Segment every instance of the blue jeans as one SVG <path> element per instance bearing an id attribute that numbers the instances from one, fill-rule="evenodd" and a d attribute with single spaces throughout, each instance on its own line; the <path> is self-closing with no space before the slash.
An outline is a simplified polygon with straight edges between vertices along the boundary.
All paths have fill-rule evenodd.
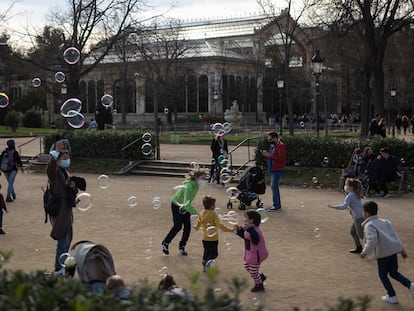
<path id="1" fill-rule="evenodd" d="M 283 174 L 284 171 L 283 170 L 279 170 L 277 171 L 273 171 L 269 172 L 270 176 L 271 186 L 272 193 L 273 207 L 277 208 L 281 208 L 281 204 L 279 187 L 280 179 Z"/>
<path id="2" fill-rule="evenodd" d="M 55 260 L 55 271 L 57 271 L 61 269 L 62 267 L 60 263 L 59 264 L 59 259 L 61 255 L 68 252 L 69 250 L 69 240 L 67 234 L 65 237 L 57 241 L 56 255 Z"/>
<path id="3" fill-rule="evenodd" d="M 14 197 L 15 195 L 14 186 L 14 182 L 17 174 L 17 170 L 13 170 L 9 172 L 4 173 L 8 183 L 7 194 L 7 199 L 11 199 L 13 195 Z"/>
<path id="4" fill-rule="evenodd" d="M 388 276 L 388 274 L 394 279 L 400 282 L 404 287 L 410 288 L 411 282 L 403 275 L 398 272 L 398 263 L 397 254 L 396 254 L 383 258 L 377 259 L 378 269 L 378 273 L 381 281 L 386 290 L 388 295 L 391 297 L 395 296 L 396 294 Z"/>

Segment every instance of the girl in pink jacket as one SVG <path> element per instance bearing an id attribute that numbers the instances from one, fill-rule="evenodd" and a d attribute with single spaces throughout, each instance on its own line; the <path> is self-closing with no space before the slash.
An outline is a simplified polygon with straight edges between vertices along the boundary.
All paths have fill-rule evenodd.
<path id="1" fill-rule="evenodd" d="M 259 226 L 261 222 L 261 215 L 256 211 L 251 210 L 245 213 L 245 227 L 237 227 L 237 235 L 244 239 L 245 243 L 244 264 L 246 269 L 255 282 L 255 286 L 251 290 L 251 292 L 256 292 L 263 291 L 264 289 L 263 283 L 266 277 L 263 273 L 260 273 L 260 265 L 269 255 L 262 232 Z"/>

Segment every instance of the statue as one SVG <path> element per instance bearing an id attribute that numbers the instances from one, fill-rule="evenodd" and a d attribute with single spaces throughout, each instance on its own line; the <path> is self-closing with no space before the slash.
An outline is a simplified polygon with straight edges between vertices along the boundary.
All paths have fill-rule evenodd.
<path id="1" fill-rule="evenodd" d="M 232 105 L 229 110 L 227 108 L 224 114 L 224 118 L 226 121 L 231 123 L 233 128 L 239 127 L 240 123 L 241 123 L 242 117 L 240 110 L 239 112 L 239 107 L 237 101 L 238 100 L 233 100 Z"/>

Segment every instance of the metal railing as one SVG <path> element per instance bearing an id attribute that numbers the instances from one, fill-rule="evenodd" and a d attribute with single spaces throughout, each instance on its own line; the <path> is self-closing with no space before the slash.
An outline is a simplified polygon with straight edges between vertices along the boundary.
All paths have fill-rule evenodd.
<path id="1" fill-rule="evenodd" d="M 238 172 L 246 167 L 249 162 L 255 161 L 255 158 L 251 159 L 251 153 L 250 148 L 254 146 L 251 146 L 251 141 L 260 139 L 261 137 L 262 136 L 259 136 L 255 137 L 247 138 L 243 140 L 229 151 L 228 154 L 230 163 L 230 167 L 233 167 L 233 153 L 240 149 L 240 147 L 245 146 L 247 143 L 247 161 L 240 165 L 240 167 L 233 173 L 237 174 Z M 254 149 L 255 150 L 256 149 L 256 145 L 255 144 Z M 255 155 L 255 152 L 252 153 Z"/>
<path id="2" fill-rule="evenodd" d="M 37 136 L 33 138 L 32 138 L 29 140 L 17 146 L 19 153 L 20 154 L 22 154 L 22 152 L 21 148 L 26 145 L 38 139 L 39 139 L 39 154 L 42 153 L 42 136 Z"/>

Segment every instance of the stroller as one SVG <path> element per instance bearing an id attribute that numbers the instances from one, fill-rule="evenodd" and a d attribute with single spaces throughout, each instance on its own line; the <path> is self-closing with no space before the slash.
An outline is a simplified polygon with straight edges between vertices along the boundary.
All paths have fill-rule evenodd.
<path id="1" fill-rule="evenodd" d="M 99 292 L 104 290 L 107 278 L 116 274 L 113 259 L 108 249 L 104 246 L 86 240 L 82 240 L 74 244 L 70 250 L 70 255 L 75 259 L 77 272 L 79 277 L 83 283 L 90 284 L 93 292 Z M 73 268 L 73 272 L 67 271 L 73 276 L 75 272 Z"/>
<path id="2" fill-rule="evenodd" d="M 246 206 L 250 206 L 253 201 L 257 199 L 256 206 L 258 208 L 263 208 L 263 201 L 259 197 L 260 194 L 264 194 L 266 189 L 264 174 L 263 170 L 259 166 L 254 166 L 245 171 L 245 172 L 241 177 L 238 184 L 237 188 L 241 191 L 236 198 L 240 201 L 239 206 L 239 210 L 245 210 Z M 227 208 L 232 208 L 232 203 L 230 199 L 227 204 Z"/>

